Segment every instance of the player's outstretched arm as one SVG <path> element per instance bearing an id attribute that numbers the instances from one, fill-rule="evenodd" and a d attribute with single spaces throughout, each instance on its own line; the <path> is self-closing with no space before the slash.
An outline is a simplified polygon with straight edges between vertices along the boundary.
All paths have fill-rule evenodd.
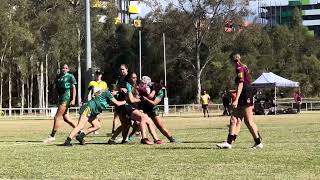
<path id="1" fill-rule="evenodd" d="M 114 98 L 112 98 L 111 101 L 117 106 L 125 105 L 126 103 L 126 101 L 118 101 Z"/>
<path id="2" fill-rule="evenodd" d="M 130 91 L 128 94 L 128 96 L 130 103 L 134 103 L 133 104 L 141 102 L 141 100 L 137 98 L 136 99 Z"/>
<path id="3" fill-rule="evenodd" d="M 144 96 L 145 97 L 143 97 L 145 101 L 146 101 L 150 104 L 154 106 L 158 105 L 161 101 L 161 99 L 157 98 L 155 100 L 151 100 L 148 98 Z"/>
<path id="4" fill-rule="evenodd" d="M 153 89 L 150 94 L 148 96 L 149 99 L 153 99 L 155 97 L 156 93 L 155 89 L 154 91 Z"/>
<path id="5" fill-rule="evenodd" d="M 90 89 L 87 96 L 87 101 L 90 101 L 92 98 L 92 88 L 90 88 Z"/>

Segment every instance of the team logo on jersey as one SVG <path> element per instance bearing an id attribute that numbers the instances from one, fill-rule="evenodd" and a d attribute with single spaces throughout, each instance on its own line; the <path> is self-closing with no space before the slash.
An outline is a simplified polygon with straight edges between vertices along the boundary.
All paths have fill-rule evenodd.
<path id="1" fill-rule="evenodd" d="M 239 74 L 238 72 L 238 76 L 241 80 L 243 77 L 243 73 L 241 71 Z"/>
<path id="2" fill-rule="evenodd" d="M 248 105 L 250 102 L 251 104 L 251 99 L 249 97 L 247 100 Z"/>

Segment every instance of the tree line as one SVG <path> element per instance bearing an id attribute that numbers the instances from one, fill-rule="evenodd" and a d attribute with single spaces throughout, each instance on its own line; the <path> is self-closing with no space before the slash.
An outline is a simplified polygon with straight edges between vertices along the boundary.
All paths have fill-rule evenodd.
<path id="1" fill-rule="evenodd" d="M 108 84 L 112 84 L 117 75 L 117 69 L 120 64 L 128 64 L 131 70 L 139 73 L 139 29 L 142 32 L 142 75 L 147 75 L 157 81 L 163 80 L 164 76 L 163 67 L 163 33 L 166 38 L 167 80 L 167 88 L 170 103 L 198 103 L 201 89 L 205 89 L 219 103 L 222 91 L 234 88 L 234 69 L 229 61 L 233 53 L 240 53 L 244 62 L 251 71 L 253 79 L 257 78 L 262 72 L 273 72 L 281 76 L 300 82 L 302 91 L 305 96 L 312 97 L 319 96 L 320 82 L 318 75 L 320 68 L 320 47 L 318 38 L 310 34 L 306 28 L 302 26 L 302 20 L 298 8 L 294 12 L 291 23 L 284 25 L 271 26 L 254 23 L 250 26 L 242 27 L 241 25 L 250 12 L 246 7 L 246 0 L 217 1 L 205 0 L 199 1 L 179 0 L 177 4 L 170 4 L 164 7 L 154 1 L 146 1 L 153 9 L 143 20 L 141 29 L 125 24 L 115 24 L 114 19 L 117 15 L 116 7 L 110 2 L 107 10 L 92 9 L 91 15 L 92 27 L 92 53 L 93 67 L 105 72 L 104 78 Z M 0 7 L 0 107 L 47 107 L 57 102 L 55 87 L 55 80 L 60 66 L 65 63 L 69 64 L 83 91 L 85 87 L 82 80 L 84 75 L 85 61 L 84 3 L 79 0 L 3 0 Z M 231 32 L 225 32 L 225 20 L 232 21 L 236 28 Z M 106 23 L 98 23 L 98 14 L 107 14 Z"/>

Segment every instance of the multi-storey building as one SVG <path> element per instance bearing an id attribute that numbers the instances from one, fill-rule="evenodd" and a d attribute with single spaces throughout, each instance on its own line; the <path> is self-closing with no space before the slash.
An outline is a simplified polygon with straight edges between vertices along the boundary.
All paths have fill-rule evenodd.
<path id="1" fill-rule="evenodd" d="M 300 8 L 301 14 L 303 20 L 302 24 L 307 27 L 310 31 L 318 36 L 320 35 L 320 0 L 288 0 L 287 2 L 274 0 L 273 1 L 267 0 L 262 1 L 258 1 L 258 9 L 259 17 L 262 23 L 265 23 L 270 25 L 285 24 L 289 24 L 292 18 L 294 8 Z"/>

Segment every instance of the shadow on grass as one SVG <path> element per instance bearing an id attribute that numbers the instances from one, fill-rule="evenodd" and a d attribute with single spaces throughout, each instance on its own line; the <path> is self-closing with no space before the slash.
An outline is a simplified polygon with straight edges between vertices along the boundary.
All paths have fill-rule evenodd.
<path id="1" fill-rule="evenodd" d="M 165 145 L 166 144 L 171 145 L 188 144 L 195 144 L 208 143 L 213 144 L 217 143 L 221 143 L 221 141 L 180 141 L 176 143 L 170 143 L 168 142 L 163 145 Z M 116 145 L 124 145 L 128 146 L 133 145 L 138 145 L 141 143 L 130 143 L 120 144 L 122 143 L 109 144 L 106 142 L 86 142 L 85 146 L 86 145 L 107 145 L 111 146 Z M 75 142 L 77 143 L 73 143 L 73 145 L 79 145 L 79 143 Z"/>
<path id="2" fill-rule="evenodd" d="M 223 151 L 227 151 L 231 149 L 225 149 L 219 148 L 214 145 L 215 146 L 207 147 L 183 147 L 179 146 L 171 147 L 173 146 L 169 147 L 155 147 L 155 149 L 166 150 L 190 150 L 197 149 L 202 150 L 200 149 L 206 150 L 210 149 L 211 150 Z M 254 150 L 250 148 L 246 147 L 237 147 L 233 149 L 249 150 L 256 151 L 260 151 L 258 150 Z"/>
<path id="3" fill-rule="evenodd" d="M 221 141 L 182 141 L 178 143 L 188 143 L 186 144 L 191 143 L 189 144 L 196 143 L 221 143 Z"/>
<path id="4" fill-rule="evenodd" d="M 0 141 L 0 143 L 43 143 L 43 141 L 29 140 L 14 140 L 10 141 Z"/>
<path id="5" fill-rule="evenodd" d="M 180 129 L 180 128 L 176 130 L 225 130 L 227 129 L 227 126 L 224 127 L 215 127 L 201 128 L 197 127 L 193 128 L 192 127 L 188 128 L 182 128 Z"/>
<path id="6" fill-rule="evenodd" d="M 106 142 L 86 142 L 85 145 L 81 145 L 78 143 L 72 143 L 74 147 L 75 146 L 79 146 L 94 145 L 104 145 L 108 146 L 123 145 L 129 146 L 132 145 L 138 145 L 135 143 L 131 143 L 123 144 L 119 143 L 113 144 L 109 144 Z M 56 144 L 56 146 L 63 146 L 63 144 Z"/>
<path id="7" fill-rule="evenodd" d="M 119 145 L 123 145 L 127 146 L 136 145 L 140 143 L 130 143 L 120 144 L 122 143 L 109 144 L 106 142 L 87 142 L 86 145 L 105 145 L 110 146 Z"/>
<path id="8" fill-rule="evenodd" d="M 100 133 L 102 134 L 90 134 L 86 136 L 88 137 L 112 137 L 112 133 L 102 133 L 104 134 Z"/>
<path id="9" fill-rule="evenodd" d="M 214 149 L 216 148 L 208 147 L 156 147 L 155 149 L 159 150 L 157 149 L 164 150 L 180 150 L 195 149 Z"/>
<path id="10" fill-rule="evenodd" d="M 109 135 L 104 134 L 98 135 L 90 134 L 85 137 L 87 138 L 89 138 L 93 137 L 91 138 L 96 137 L 100 137 L 98 138 L 102 137 L 106 138 L 107 137 L 111 137 L 111 135 L 107 134 Z"/>
<path id="11" fill-rule="evenodd" d="M 105 142 L 96 142 L 94 143 L 86 143 L 85 145 L 81 145 L 78 143 L 72 143 L 72 146 L 80 146 L 93 145 L 91 144 L 96 145 L 109 145 Z M 65 146 L 62 144 L 56 144 L 56 146 Z M 71 146 L 66 146 L 69 147 Z"/>
<path id="12" fill-rule="evenodd" d="M 221 115 L 210 115 L 210 117 L 205 117 L 197 115 L 184 115 L 182 113 L 179 117 L 179 115 L 175 116 L 172 117 L 183 118 L 196 118 L 211 119 L 213 117 L 221 117 Z"/>
<path id="13" fill-rule="evenodd" d="M 72 144 L 72 146 L 64 146 L 64 144 L 56 144 L 56 146 L 65 147 L 71 147 L 75 145 L 76 144 Z"/>

